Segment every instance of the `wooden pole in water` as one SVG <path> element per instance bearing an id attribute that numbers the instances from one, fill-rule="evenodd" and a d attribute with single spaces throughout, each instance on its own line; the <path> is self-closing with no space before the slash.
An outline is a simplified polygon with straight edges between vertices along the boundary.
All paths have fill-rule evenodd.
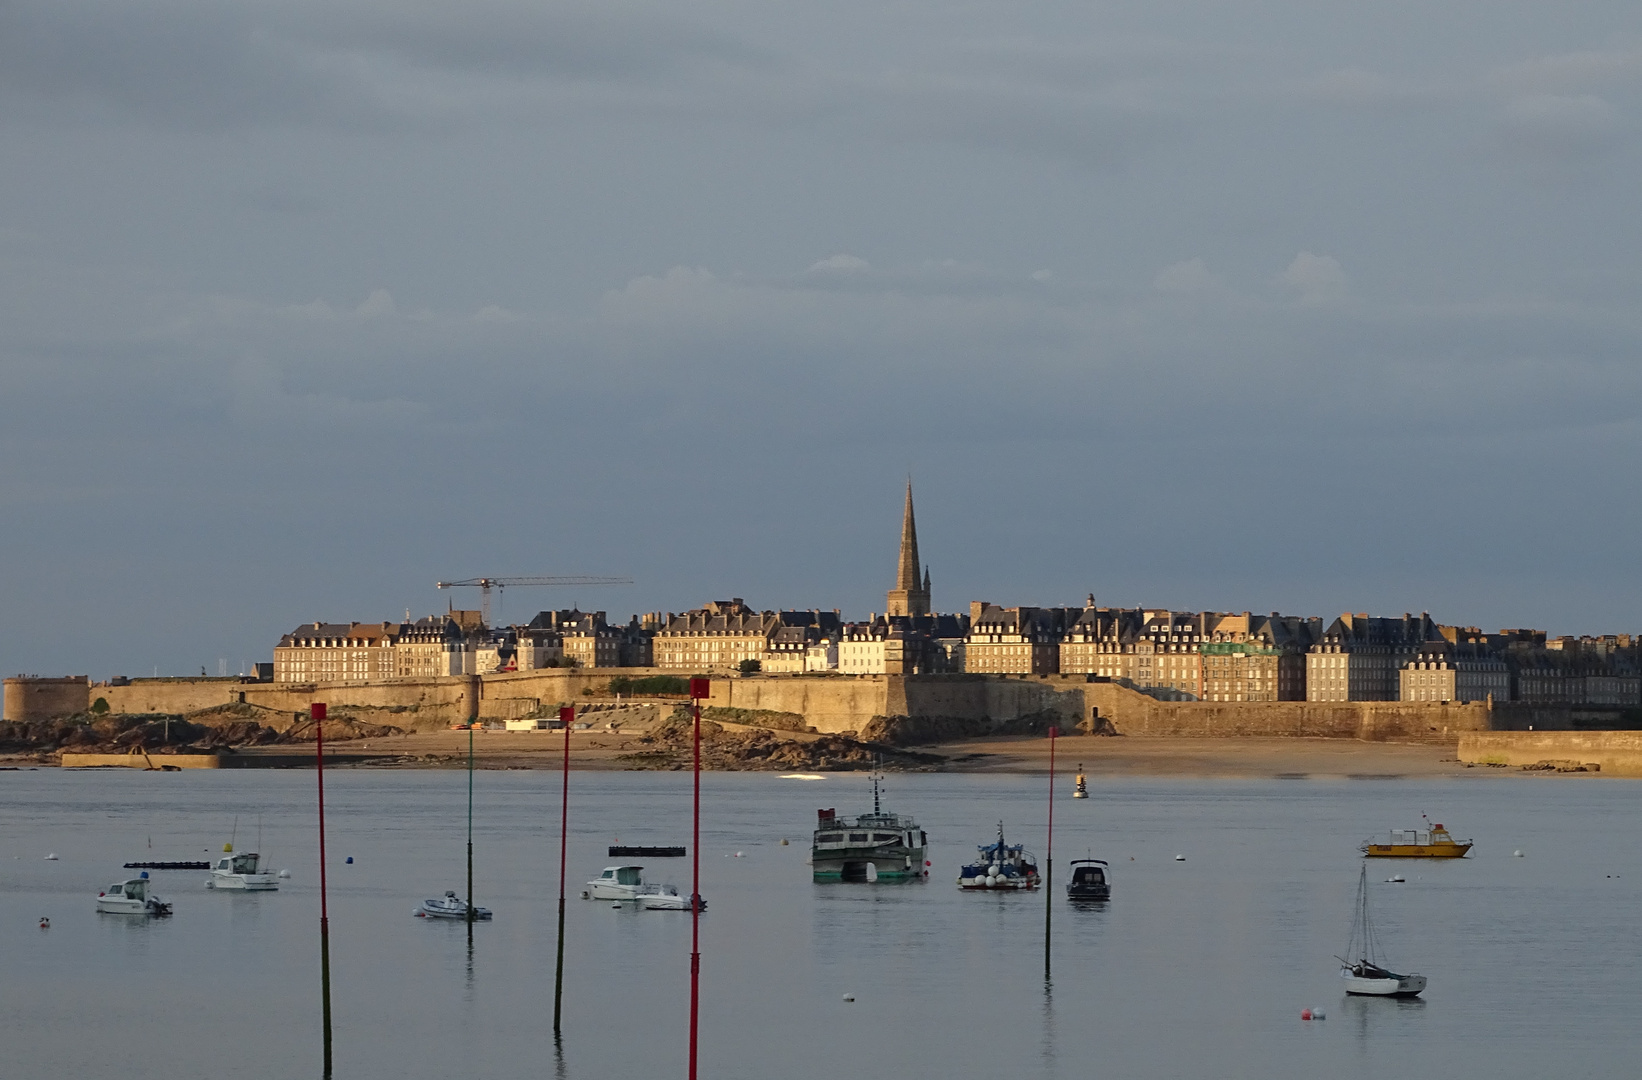
<path id="1" fill-rule="evenodd" d="M 332 1074 L 332 1030 L 328 930 L 328 894 L 326 870 L 326 848 L 323 773 L 323 725 L 327 711 L 325 703 L 313 703 L 309 711 L 316 728 L 316 755 L 318 798 L 321 905 L 320 931 L 323 1047 L 323 1076 L 328 1079 Z"/>
<path id="2" fill-rule="evenodd" d="M 474 723 L 471 719 L 468 724 L 469 736 L 468 784 L 467 858 L 467 904 L 465 919 L 470 935 L 474 921 L 473 892 L 473 804 L 474 782 Z"/>
<path id="3" fill-rule="evenodd" d="M 573 706 L 561 707 L 559 714 L 564 731 L 561 820 L 561 865 L 558 914 L 558 932 L 553 1031 L 557 1039 L 561 1031 L 561 1014 L 563 983 L 566 898 L 568 795 L 570 732 L 574 714 Z"/>
<path id="4" fill-rule="evenodd" d="M 692 916 L 691 982 L 688 1080 L 697 1080 L 697 1065 L 700 961 L 699 938 L 700 890 L 699 886 L 700 848 L 699 832 L 700 818 L 700 767 L 701 699 L 709 695 L 710 681 L 704 678 L 691 678 L 690 691 L 693 707 L 693 768 L 694 774 L 692 856 L 693 861 L 691 906 Z"/>
<path id="5" fill-rule="evenodd" d="M 1058 727 L 1051 726 L 1048 731 L 1050 742 L 1049 779 L 1048 844 L 1044 879 L 1046 898 L 1045 921 L 1045 945 L 1044 956 L 1046 981 L 1051 977 L 1051 947 L 1052 915 L 1054 899 L 1052 884 L 1053 860 L 1053 824 L 1055 761 L 1056 739 L 1058 735 Z"/>

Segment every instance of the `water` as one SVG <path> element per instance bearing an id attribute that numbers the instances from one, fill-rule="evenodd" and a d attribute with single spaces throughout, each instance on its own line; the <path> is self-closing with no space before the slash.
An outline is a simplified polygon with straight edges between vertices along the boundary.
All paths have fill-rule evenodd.
<path id="1" fill-rule="evenodd" d="M 1642 784 L 1611 779 L 1490 778 L 1338 781 L 1099 780 L 1089 801 L 1057 803 L 1054 984 L 1043 980 L 1044 895 L 962 894 L 953 883 L 959 863 L 994 835 L 996 820 L 1043 855 L 1044 779 L 1001 775 L 892 775 L 885 808 L 915 815 L 931 836 L 932 879 L 913 885 L 812 885 L 804 861 L 816 806 L 864 811 L 871 793 L 860 775 L 804 783 L 763 774 L 712 774 L 704 778 L 701 1075 L 714 1078 L 927 1077 L 1630 1077 L 1642 972 L 1637 964 Z M 0 773 L 0 1073 L 9 1078 L 318 1077 L 317 859 L 312 772 L 38 772 Z M 563 1056 L 551 1040 L 558 853 L 558 773 L 489 771 L 478 774 L 476 898 L 497 916 L 473 929 L 411 917 L 419 899 L 465 888 L 465 774 L 336 770 L 327 775 L 337 1076 L 341 1078 L 683 1076 L 688 1008 L 689 913 L 632 912 L 576 898 L 581 884 L 607 864 L 606 844 L 688 842 L 690 777 L 657 773 L 581 773 L 574 776 Z M 1359 864 L 1354 845 L 1372 831 L 1415 823 L 1423 810 L 1479 845 L 1463 863 L 1373 862 L 1371 903 L 1393 962 L 1428 974 L 1432 986 L 1418 1003 L 1344 998 L 1330 957 L 1345 945 Z M 96 915 L 92 900 L 129 859 L 211 859 L 238 815 L 237 850 L 261 849 L 293 874 L 277 893 L 236 895 L 203 890 L 204 871 L 154 872 L 177 913 L 167 921 Z M 1114 900 L 1080 911 L 1063 900 L 1066 861 L 1090 851 L 1113 862 Z M 653 879 L 689 888 L 688 860 L 641 860 Z M 1323 1006 L 1327 1021 L 1300 1021 L 1304 1006 Z"/>

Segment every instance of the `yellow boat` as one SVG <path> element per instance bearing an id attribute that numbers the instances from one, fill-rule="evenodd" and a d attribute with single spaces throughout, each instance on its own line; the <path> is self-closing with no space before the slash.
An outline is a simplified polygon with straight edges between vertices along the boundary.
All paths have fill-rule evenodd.
<path id="1" fill-rule="evenodd" d="M 1455 841 L 1443 825 L 1429 823 L 1425 829 L 1390 830 L 1387 843 L 1379 843 L 1376 838 L 1371 838 L 1359 846 L 1365 857 L 1444 858 L 1463 858 L 1474 844 L 1470 839 L 1462 843 Z"/>

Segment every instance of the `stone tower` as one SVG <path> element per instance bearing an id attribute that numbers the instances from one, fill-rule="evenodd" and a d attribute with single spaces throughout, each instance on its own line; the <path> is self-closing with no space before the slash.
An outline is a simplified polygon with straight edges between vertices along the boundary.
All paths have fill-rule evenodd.
<path id="1" fill-rule="evenodd" d="M 920 616 L 930 614 L 930 581 L 927 568 L 922 566 L 919 556 L 911 484 L 909 480 L 907 488 L 896 583 L 894 588 L 887 592 L 886 614 L 890 616 Z"/>

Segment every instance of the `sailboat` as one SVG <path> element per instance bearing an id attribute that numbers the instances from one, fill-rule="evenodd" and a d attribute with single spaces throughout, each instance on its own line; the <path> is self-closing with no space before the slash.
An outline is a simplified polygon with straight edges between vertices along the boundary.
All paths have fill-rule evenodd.
<path id="1" fill-rule="evenodd" d="M 1399 974 L 1386 967 L 1371 921 L 1368 904 L 1368 886 L 1365 863 L 1360 872 L 1357 901 L 1355 908 L 1350 940 L 1343 956 L 1335 957 L 1341 964 L 1340 974 L 1348 994 L 1405 998 L 1418 996 L 1427 986 L 1428 978 L 1419 974 Z"/>

